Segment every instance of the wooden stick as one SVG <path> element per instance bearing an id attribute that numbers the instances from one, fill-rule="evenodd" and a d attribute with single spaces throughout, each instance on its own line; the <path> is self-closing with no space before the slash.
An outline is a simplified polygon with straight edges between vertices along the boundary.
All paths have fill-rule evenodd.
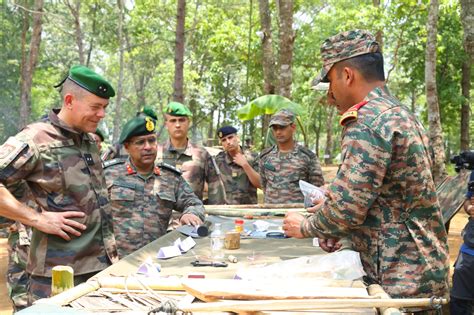
<path id="1" fill-rule="evenodd" d="M 339 299 L 316 299 L 294 300 L 273 300 L 251 301 L 227 301 L 204 303 L 197 303 L 185 306 L 181 306 L 181 310 L 187 312 L 194 312 L 201 311 L 205 312 L 216 311 L 231 311 L 236 312 L 247 311 L 251 311 L 302 310 L 329 309 L 362 308 L 403 307 L 424 307 L 431 306 L 431 299 L 427 298 L 417 298 L 415 299 L 361 299 L 357 300 Z M 434 305 L 446 304 L 448 300 L 443 298 L 434 298 Z"/>
<path id="2" fill-rule="evenodd" d="M 162 278 L 158 279 L 154 278 L 147 278 L 127 277 L 101 277 L 96 279 L 99 283 L 101 288 L 106 288 L 125 289 L 134 290 L 143 289 L 143 285 L 153 290 L 176 291 L 184 291 L 184 288 L 181 283 L 182 280 L 175 278 Z"/>
<path id="3" fill-rule="evenodd" d="M 302 203 L 295 203 L 291 204 L 251 204 L 241 205 L 243 204 L 237 205 L 205 205 L 206 210 L 207 209 L 285 209 L 304 208 L 304 204 Z"/>
<path id="4" fill-rule="evenodd" d="M 51 296 L 54 296 L 69 289 L 74 287 L 74 271 L 72 267 L 59 265 L 52 268 Z"/>
<path id="5" fill-rule="evenodd" d="M 62 306 L 66 305 L 79 298 L 91 292 L 96 291 L 100 287 L 98 282 L 93 280 L 88 280 L 86 283 L 82 283 L 77 286 L 72 290 L 65 291 L 61 293 L 50 298 L 37 300 L 34 304 L 49 304 Z"/>
<path id="6" fill-rule="evenodd" d="M 369 295 L 376 298 L 385 299 L 389 299 L 391 298 L 383 289 L 379 284 L 373 284 L 368 286 L 368 291 Z M 380 314 L 383 315 L 401 315 L 401 313 L 399 309 L 391 307 L 383 307 L 379 309 Z"/>

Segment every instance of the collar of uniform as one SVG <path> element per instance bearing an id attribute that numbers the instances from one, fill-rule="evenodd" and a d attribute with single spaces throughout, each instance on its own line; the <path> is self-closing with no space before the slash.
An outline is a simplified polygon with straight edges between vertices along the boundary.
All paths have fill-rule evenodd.
<path id="1" fill-rule="evenodd" d="M 223 150 L 225 158 L 225 162 L 230 165 L 230 164 L 234 163 L 233 160 L 233 159 L 230 155 L 230 154 L 224 151 Z M 242 147 L 240 147 L 240 152 L 245 155 L 243 152 Z"/>
<path id="2" fill-rule="evenodd" d="M 51 123 L 52 124 L 62 129 L 74 134 L 78 135 L 83 134 L 75 130 L 60 119 L 59 120 L 58 114 L 60 111 L 60 109 L 52 109 L 49 114 L 48 117 Z"/>
<path id="3" fill-rule="evenodd" d="M 289 154 L 294 154 L 298 149 L 298 145 L 295 141 L 294 145 L 293 150 L 286 152 L 284 153 Z M 275 148 L 271 151 L 276 153 L 279 154 L 280 152 L 280 150 L 279 150 L 277 145 L 275 145 Z"/>
<path id="4" fill-rule="evenodd" d="M 372 100 L 376 98 L 383 97 L 388 97 L 386 96 L 392 97 L 392 96 L 387 86 L 388 85 L 382 85 L 384 86 L 374 88 L 373 90 L 369 92 L 367 96 L 365 97 L 364 101 L 370 102 Z"/>
<path id="5" fill-rule="evenodd" d="M 184 154 L 188 156 L 192 156 L 192 150 L 193 146 L 191 142 L 188 138 L 187 141 L 187 145 L 185 151 L 181 154 Z M 177 152 L 177 151 L 173 146 L 170 140 L 171 139 L 168 139 L 165 145 L 165 148 L 169 151 L 174 152 L 172 151 Z"/>
<path id="6" fill-rule="evenodd" d="M 125 167 L 127 175 L 129 175 L 138 174 L 138 173 L 134 164 L 131 162 L 130 157 L 126 160 Z M 161 172 L 160 168 L 156 165 L 155 164 L 153 171 L 154 174 L 158 176 L 160 176 Z"/>

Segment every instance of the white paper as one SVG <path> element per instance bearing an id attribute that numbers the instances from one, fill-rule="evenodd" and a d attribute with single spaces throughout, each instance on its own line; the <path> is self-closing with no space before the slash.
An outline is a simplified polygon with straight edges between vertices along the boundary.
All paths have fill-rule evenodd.
<path id="1" fill-rule="evenodd" d="M 182 242 L 181 239 L 177 239 L 181 241 L 179 242 L 178 246 L 182 253 L 184 253 L 186 252 L 195 246 L 196 244 L 192 237 L 189 236 L 183 241 Z"/>
<path id="2" fill-rule="evenodd" d="M 178 246 L 169 246 L 165 247 L 161 247 L 157 255 L 157 258 L 161 259 L 165 259 L 181 255 L 181 252 Z"/>
<path id="3" fill-rule="evenodd" d="M 258 220 L 253 223 L 254 230 L 261 232 L 265 231 L 269 228 L 270 224 L 271 223 L 262 220 Z"/>
<path id="4" fill-rule="evenodd" d="M 159 274 L 161 270 L 161 265 L 157 263 L 153 263 L 151 258 L 147 258 L 145 262 L 140 265 L 137 271 L 138 274 L 142 274 L 151 277 L 159 276 Z"/>

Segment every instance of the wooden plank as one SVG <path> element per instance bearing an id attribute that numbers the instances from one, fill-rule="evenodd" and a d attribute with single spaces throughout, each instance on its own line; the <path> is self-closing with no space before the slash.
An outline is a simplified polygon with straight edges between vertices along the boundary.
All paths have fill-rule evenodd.
<path id="1" fill-rule="evenodd" d="M 357 298 L 361 299 L 366 298 L 370 298 L 365 288 L 348 287 L 344 287 L 337 283 L 331 286 L 329 281 L 317 283 L 316 281 L 291 280 L 291 286 L 287 280 L 271 281 L 252 281 L 238 280 L 216 279 L 189 279 L 182 282 L 185 291 L 202 300 L 208 302 L 225 299 L 236 300 L 268 300 L 272 299 L 277 300 L 289 299 L 334 298 Z"/>

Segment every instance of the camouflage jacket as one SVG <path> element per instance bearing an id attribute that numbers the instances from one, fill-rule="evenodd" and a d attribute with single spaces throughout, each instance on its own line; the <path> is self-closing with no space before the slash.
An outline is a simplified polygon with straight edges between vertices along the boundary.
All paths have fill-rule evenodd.
<path id="1" fill-rule="evenodd" d="M 204 221 L 204 209 L 202 203 L 193 192 L 178 170 L 165 164 L 156 166 L 154 172 L 147 177 L 137 173 L 135 167 L 129 160 L 119 160 L 115 159 L 105 163 L 105 174 L 113 215 L 115 236 L 120 259 L 128 255 L 160 237 L 166 233 L 172 210 L 176 210 L 183 213 L 191 213 L 196 215 Z"/>
<path id="2" fill-rule="evenodd" d="M 299 180 L 303 180 L 317 186 L 322 186 L 324 183 L 322 172 L 318 158 L 312 151 L 300 145 L 296 144 L 293 151 L 283 155 L 281 155 L 276 145 L 272 146 L 261 153 L 259 163 L 259 170 L 264 193 L 264 197 L 265 203 L 275 204 L 296 203 L 304 203 L 304 197 L 299 187 Z"/>
<path id="3" fill-rule="evenodd" d="M 422 126 L 412 113 L 390 94 L 387 87 L 373 89 L 364 100 L 369 102 L 358 111 L 358 117 L 346 125 L 343 131 L 342 146 L 343 161 L 334 180 L 330 185 L 327 199 L 322 209 L 301 223 L 301 231 L 306 237 L 315 236 L 327 238 L 348 236 L 352 241 L 354 250 L 360 252 L 365 271 L 372 278 L 380 283 L 387 293 L 396 298 L 441 296 L 447 293 L 448 259 L 447 238 L 431 172 L 431 162 L 428 141 Z"/>
<path id="4" fill-rule="evenodd" d="M 77 220 L 88 227 L 79 238 L 70 234 L 71 241 L 66 241 L 58 236 L 46 234 L 33 228 L 27 271 L 32 275 L 51 277 L 51 268 L 57 265 L 67 265 L 72 266 L 76 275 L 102 270 L 117 260 L 117 255 L 113 233 L 112 220 L 103 171 L 97 147 L 93 139 L 87 133 L 79 133 L 68 126 L 57 117 L 57 110 L 52 110 L 46 120 L 29 125 L 14 137 L 10 137 L 0 149 L 0 182 L 6 186 L 24 180 L 30 188 L 39 209 L 56 212 L 67 211 L 83 211 L 87 216 Z"/>
<path id="5" fill-rule="evenodd" d="M 221 151 L 215 158 L 225 190 L 225 194 L 226 204 L 257 204 L 257 190 L 251 183 L 247 175 L 241 166 L 235 164 L 230 156 L 225 151 Z M 247 153 L 245 156 L 250 165 L 255 169 L 258 165 L 255 158 L 251 155 Z"/>
<path id="6" fill-rule="evenodd" d="M 158 164 L 162 162 L 172 165 L 182 172 L 183 177 L 191 187 L 198 198 L 203 200 L 203 194 L 205 183 L 208 185 L 208 204 L 224 204 L 224 191 L 217 172 L 214 159 L 205 148 L 199 145 L 192 143 L 188 139 L 188 144 L 184 152 L 180 154 L 177 150 L 172 147 L 171 143 L 168 139 L 164 144 L 159 144 L 158 147 L 156 162 Z"/>

